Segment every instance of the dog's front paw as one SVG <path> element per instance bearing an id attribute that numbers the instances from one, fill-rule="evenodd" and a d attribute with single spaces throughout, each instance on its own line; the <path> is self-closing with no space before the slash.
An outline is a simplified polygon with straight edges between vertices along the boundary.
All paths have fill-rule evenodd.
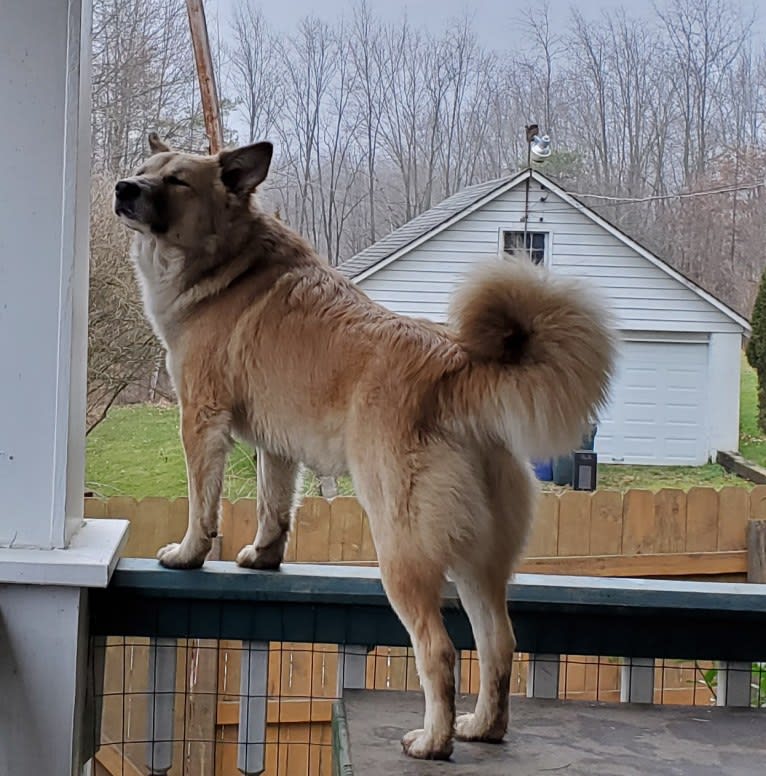
<path id="1" fill-rule="evenodd" d="M 192 569 L 201 567 L 203 565 L 207 551 L 200 552 L 191 550 L 182 543 L 171 543 L 161 548 L 157 553 L 157 557 L 161 564 L 167 568 L 180 569 Z"/>
<path id="2" fill-rule="evenodd" d="M 497 722 L 493 725 L 482 724 L 475 714 L 471 713 L 466 713 L 458 716 L 455 723 L 455 734 L 458 739 L 469 741 L 480 741 L 490 743 L 498 743 L 502 741 L 505 734 L 507 725 L 501 721 Z"/>
<path id="3" fill-rule="evenodd" d="M 404 735 L 401 742 L 403 750 L 408 756 L 419 759 L 434 760 L 447 760 L 451 756 L 453 749 L 453 743 L 450 738 L 438 744 L 434 740 L 432 736 L 428 734 L 422 729 L 416 729 L 411 731 Z"/>
<path id="4" fill-rule="evenodd" d="M 282 561 L 283 553 L 280 548 L 273 544 L 268 547 L 263 549 L 256 548 L 255 545 L 247 545 L 241 549 L 237 556 L 236 561 L 239 566 L 246 568 L 265 570 L 274 570 L 278 569 Z"/>

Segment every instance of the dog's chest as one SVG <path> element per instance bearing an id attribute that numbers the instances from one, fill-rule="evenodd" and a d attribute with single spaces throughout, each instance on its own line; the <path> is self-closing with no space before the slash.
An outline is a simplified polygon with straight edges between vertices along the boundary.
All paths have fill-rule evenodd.
<path id="1" fill-rule="evenodd" d="M 179 296 L 180 273 L 178 269 L 179 263 L 174 257 L 163 256 L 157 248 L 155 241 L 144 236 L 140 236 L 133 242 L 132 257 L 142 294 L 145 313 L 155 333 L 167 349 L 174 320 L 174 305 Z"/>

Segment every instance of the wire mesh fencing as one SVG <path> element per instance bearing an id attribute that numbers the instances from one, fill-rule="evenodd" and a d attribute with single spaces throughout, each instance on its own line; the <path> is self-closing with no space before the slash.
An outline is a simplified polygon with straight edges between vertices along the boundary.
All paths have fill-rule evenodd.
<path id="1" fill-rule="evenodd" d="M 95 760 L 96 776 L 130 776 L 164 774 L 171 776 L 232 776 L 262 772 L 270 776 L 330 776 L 332 772 L 332 718 L 334 702 L 342 695 L 347 663 L 337 645 L 309 643 L 259 643 L 212 639 L 109 638 L 103 644 L 104 681 L 94 725 L 99 745 Z M 557 660 L 556 696 L 562 700 L 616 702 L 631 698 L 630 681 L 643 681 L 653 703 L 710 706 L 719 702 L 722 686 L 749 686 L 751 706 L 766 707 L 766 664 L 729 665 L 725 668 L 709 661 L 656 660 L 639 666 L 650 674 L 637 673 L 619 657 L 569 656 Z M 380 646 L 362 652 L 355 685 L 374 690 L 418 691 L 420 686 L 411 649 Z M 471 695 L 479 690 L 479 667 L 476 652 L 462 651 L 456 672 L 458 692 Z M 531 656 L 519 653 L 513 664 L 511 695 L 530 694 Z"/>

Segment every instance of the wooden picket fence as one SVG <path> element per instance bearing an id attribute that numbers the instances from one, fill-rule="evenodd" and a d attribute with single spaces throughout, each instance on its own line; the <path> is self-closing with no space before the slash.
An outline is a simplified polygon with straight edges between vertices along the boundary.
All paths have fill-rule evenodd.
<path id="1" fill-rule="evenodd" d="M 543 494 L 522 572 L 730 580 L 743 581 L 747 567 L 746 527 L 749 519 L 766 517 L 766 485 L 749 490 L 740 488 L 645 491 Z M 267 773 L 271 776 L 323 776 L 331 774 L 330 727 L 331 701 L 336 696 L 337 652 L 335 645 L 273 644 L 270 651 Z M 178 741 L 171 776 L 235 776 L 240 652 L 238 642 L 190 640 L 179 643 L 177 680 L 176 731 L 183 731 L 186 742 Z M 107 654 L 102 748 L 98 756 L 100 774 L 141 773 L 146 752 L 148 641 L 110 639 Z M 301 506 L 286 557 L 288 562 L 374 564 L 375 552 L 366 516 L 356 499 L 341 497 L 331 500 L 307 498 Z M 182 537 L 187 521 L 187 500 L 142 499 L 86 499 L 86 517 L 127 518 L 132 523 L 125 556 L 152 558 L 159 546 Z M 569 656 L 561 665 L 560 696 L 570 698 L 620 700 L 618 659 Z M 367 664 L 367 687 L 377 689 L 417 689 L 418 682 L 411 650 L 380 647 L 370 654 Z M 712 697 L 699 678 L 705 667 L 668 661 L 657 672 L 656 702 L 709 704 Z M 257 526 L 254 500 L 240 500 L 223 504 L 221 529 L 215 553 L 223 560 L 233 560 L 241 547 L 252 540 Z M 478 691 L 478 666 L 475 653 L 464 652 L 461 657 L 461 691 Z M 526 688 L 526 663 L 523 654 L 513 667 L 512 693 L 524 693 Z"/>

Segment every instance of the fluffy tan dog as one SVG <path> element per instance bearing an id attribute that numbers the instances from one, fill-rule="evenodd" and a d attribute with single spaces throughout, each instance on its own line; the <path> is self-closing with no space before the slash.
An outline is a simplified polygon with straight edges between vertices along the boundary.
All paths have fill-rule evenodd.
<path id="1" fill-rule="evenodd" d="M 522 549 L 533 517 L 535 489 L 528 458 L 566 451 L 578 442 L 586 422 L 605 400 L 615 347 L 603 308 L 581 286 L 532 267 L 499 261 L 475 270 L 454 296 L 447 327 L 402 317 L 380 307 L 318 257 L 310 245 L 276 219 L 259 210 L 252 194 L 269 172 L 272 144 L 261 143 L 207 157 L 175 152 L 151 134 L 151 157 L 130 177 L 116 183 L 115 212 L 135 233 L 133 255 L 148 317 L 167 350 L 167 365 L 181 405 L 181 433 L 187 461 L 190 507 L 188 530 L 180 543 L 162 547 L 157 556 L 168 568 L 200 567 L 216 535 L 225 461 L 235 436 L 258 449 L 258 530 L 253 544 L 242 548 L 236 562 L 245 567 L 275 569 L 281 564 L 295 507 L 300 464 L 324 474 L 351 473 L 357 495 L 369 517 L 383 582 L 391 604 L 411 636 L 426 703 L 424 726 L 402 738 L 405 752 L 418 758 L 448 758 L 454 738 L 499 741 L 507 729 L 509 681 L 515 641 L 507 610 L 506 585 Z M 454 651 L 440 615 L 440 596 L 447 572 L 454 581 L 473 630 L 480 659 L 480 692 L 475 712 L 454 719 Z"/>

